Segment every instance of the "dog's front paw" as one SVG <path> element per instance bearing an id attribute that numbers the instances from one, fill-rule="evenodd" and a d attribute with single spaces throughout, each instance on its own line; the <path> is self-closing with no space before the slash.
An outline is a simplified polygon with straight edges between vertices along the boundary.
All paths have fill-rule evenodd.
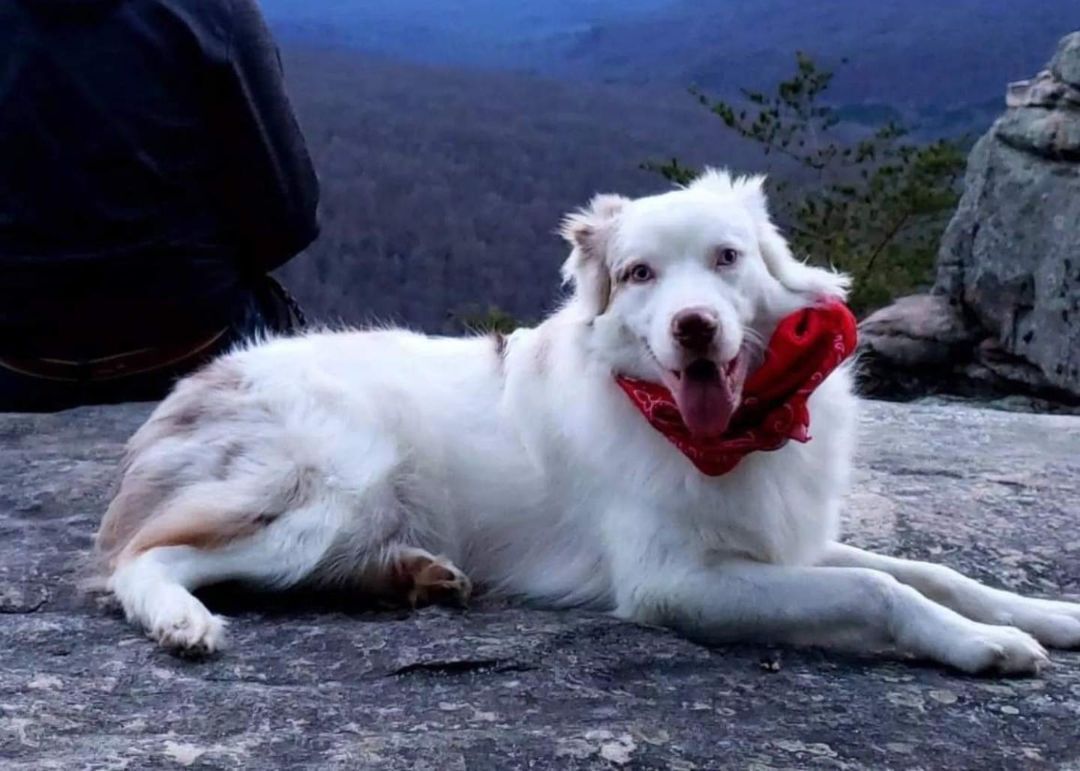
<path id="1" fill-rule="evenodd" d="M 995 621 L 1020 628 L 1034 637 L 1042 644 L 1054 648 L 1073 649 L 1080 648 L 1080 604 L 1068 602 L 1019 597 L 1012 597 L 995 615 Z"/>
<path id="2" fill-rule="evenodd" d="M 981 624 L 972 622 L 971 628 L 947 643 L 944 657 L 947 663 L 969 673 L 1036 674 L 1050 663 L 1046 651 L 1036 639 L 1024 631 L 1015 627 Z"/>
<path id="3" fill-rule="evenodd" d="M 203 656 L 212 654 L 224 648 L 225 638 L 225 621 L 211 613 L 200 601 L 185 590 L 177 587 L 175 591 L 168 591 L 155 610 L 146 629 L 148 635 L 162 646 L 179 654 L 191 656 Z"/>

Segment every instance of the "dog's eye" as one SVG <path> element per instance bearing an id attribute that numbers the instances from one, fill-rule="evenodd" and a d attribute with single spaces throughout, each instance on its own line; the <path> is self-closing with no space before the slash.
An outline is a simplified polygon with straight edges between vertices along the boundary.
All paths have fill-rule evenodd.
<path id="1" fill-rule="evenodd" d="M 715 263 L 717 267 L 725 267 L 733 265 L 737 260 L 739 255 L 736 249 L 728 247 L 724 247 L 717 250 L 715 254 Z"/>
<path id="2" fill-rule="evenodd" d="M 635 283 L 642 283 L 650 281 L 655 277 L 653 271 L 646 263 L 638 263 L 631 267 L 627 274 L 628 278 Z"/>

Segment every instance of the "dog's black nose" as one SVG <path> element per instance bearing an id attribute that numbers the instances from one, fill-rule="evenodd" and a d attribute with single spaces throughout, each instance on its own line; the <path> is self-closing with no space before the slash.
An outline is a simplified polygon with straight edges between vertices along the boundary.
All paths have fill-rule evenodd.
<path id="1" fill-rule="evenodd" d="M 688 350 L 696 352 L 702 352 L 709 348 L 714 342 L 718 328 L 718 318 L 716 313 L 710 309 L 703 307 L 695 307 L 682 310 L 675 315 L 672 320 L 672 334 L 679 345 Z"/>

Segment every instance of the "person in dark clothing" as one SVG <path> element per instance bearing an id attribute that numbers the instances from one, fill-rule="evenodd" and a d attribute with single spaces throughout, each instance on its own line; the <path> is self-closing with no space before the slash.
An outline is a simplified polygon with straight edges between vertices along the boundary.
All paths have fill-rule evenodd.
<path id="1" fill-rule="evenodd" d="M 262 330 L 289 331 L 299 322 L 296 306 L 268 274 L 309 245 L 317 235 L 318 181 L 285 92 L 279 54 L 254 0 L 0 0 L 0 410 L 52 410 L 80 404 L 161 398 L 176 378 L 245 336 Z"/>

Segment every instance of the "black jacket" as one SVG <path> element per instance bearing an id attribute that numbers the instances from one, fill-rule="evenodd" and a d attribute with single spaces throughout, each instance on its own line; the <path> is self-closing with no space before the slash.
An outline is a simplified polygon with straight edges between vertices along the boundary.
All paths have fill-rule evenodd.
<path id="1" fill-rule="evenodd" d="M 164 342 L 180 342 L 227 324 L 254 277 L 281 265 L 317 236 L 318 185 L 311 162 L 284 91 L 279 56 L 254 0 L 0 0 L 0 354 L 86 358 Z"/>

